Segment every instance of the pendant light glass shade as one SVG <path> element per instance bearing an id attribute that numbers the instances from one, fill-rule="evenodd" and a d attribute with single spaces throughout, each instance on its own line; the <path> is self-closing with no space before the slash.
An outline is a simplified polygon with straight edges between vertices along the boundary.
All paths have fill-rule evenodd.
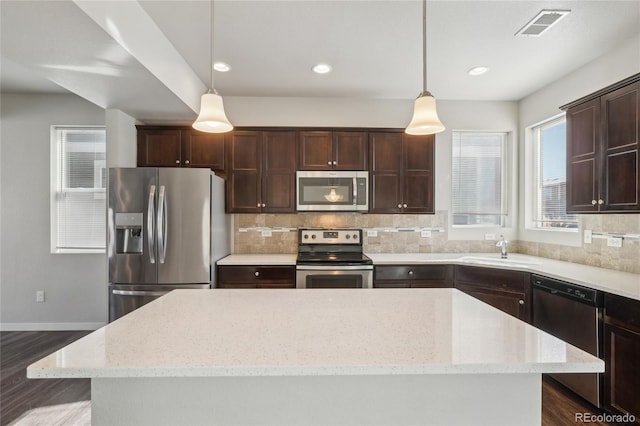
<path id="1" fill-rule="evenodd" d="M 210 91 L 201 97 L 201 102 L 200 113 L 197 119 L 191 126 L 195 129 L 203 132 L 214 133 L 222 133 L 230 131 L 233 129 L 233 125 L 229 121 L 224 110 L 222 97 L 215 92 Z"/>
<path id="2" fill-rule="evenodd" d="M 435 98 L 428 92 L 422 92 L 420 96 L 415 100 L 413 117 L 407 128 L 405 129 L 405 133 L 413 135 L 427 135 L 441 132 L 446 129 L 437 115 Z"/>

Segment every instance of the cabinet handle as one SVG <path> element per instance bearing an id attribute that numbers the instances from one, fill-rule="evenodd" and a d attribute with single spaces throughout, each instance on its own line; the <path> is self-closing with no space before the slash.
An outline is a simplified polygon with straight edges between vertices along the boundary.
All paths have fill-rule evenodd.
<path id="1" fill-rule="evenodd" d="M 521 305 L 524 305 L 525 301 L 524 303 L 524 300 L 521 299 L 517 302 Z"/>
<path id="2" fill-rule="evenodd" d="M 261 207 L 261 203 L 257 203 L 257 207 Z"/>
<path id="3" fill-rule="evenodd" d="M 398 206 L 398 208 L 402 208 L 402 204 L 398 204 L 397 208 Z"/>
<path id="4" fill-rule="evenodd" d="M 333 161 L 332 163 L 333 165 L 337 165 L 337 161 Z"/>
<path id="5" fill-rule="evenodd" d="M 180 160 L 178 159 L 176 160 L 175 161 L 176 164 L 180 164 Z"/>
<path id="6" fill-rule="evenodd" d="M 260 275 L 259 271 L 257 271 L 253 274 L 257 277 Z"/>
<path id="7" fill-rule="evenodd" d="M 327 164 L 330 165 L 333 163 L 330 161 L 329 160 Z"/>
<path id="8" fill-rule="evenodd" d="M 262 202 L 261 207 L 266 207 L 266 205 L 267 204 L 263 203 Z"/>
<path id="9" fill-rule="evenodd" d="M 406 208 L 407 208 L 407 204 L 403 204 L 403 207 Z"/>
<path id="10" fill-rule="evenodd" d="M 598 204 L 600 205 L 604 204 L 604 201 L 600 199 L 599 201 L 598 199 Z"/>
<path id="11" fill-rule="evenodd" d="M 409 272 L 408 270 L 408 274 L 410 275 L 413 275 L 414 273 L 414 272 L 410 270 Z"/>
<path id="12" fill-rule="evenodd" d="M 189 160 L 185 160 L 185 164 L 190 164 L 190 161 Z"/>
<path id="13" fill-rule="evenodd" d="M 592 200 L 591 204 L 592 202 L 592 205 L 596 205 L 597 204 L 596 200 Z"/>

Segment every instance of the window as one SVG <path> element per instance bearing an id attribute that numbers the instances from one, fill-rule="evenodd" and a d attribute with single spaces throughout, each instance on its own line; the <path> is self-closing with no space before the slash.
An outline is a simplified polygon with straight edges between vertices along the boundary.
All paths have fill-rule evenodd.
<path id="1" fill-rule="evenodd" d="M 106 227 L 105 223 L 106 213 L 106 133 L 104 127 L 90 126 L 52 126 L 51 137 L 51 182 L 52 190 L 51 213 L 51 239 L 52 253 L 77 252 L 104 252 L 106 245 Z"/>
<path id="2" fill-rule="evenodd" d="M 452 172 L 452 222 L 453 226 L 505 226 L 506 210 L 505 160 L 507 133 L 501 132 L 473 132 L 453 131 Z"/>
<path id="3" fill-rule="evenodd" d="M 577 217 L 566 213 L 566 121 L 564 116 L 544 122 L 532 128 L 534 148 L 534 186 L 533 219 L 534 227 L 540 229 L 578 229 Z"/>

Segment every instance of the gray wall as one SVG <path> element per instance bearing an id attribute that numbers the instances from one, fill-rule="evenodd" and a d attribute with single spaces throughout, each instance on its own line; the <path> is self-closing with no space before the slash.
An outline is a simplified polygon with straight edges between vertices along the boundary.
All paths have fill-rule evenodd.
<path id="1" fill-rule="evenodd" d="M 73 95 L 2 94 L 0 109 L 1 113 L 0 180 L 2 199 L 0 217 L 0 322 L 3 330 L 92 329 L 106 322 L 107 315 L 106 258 L 105 254 L 50 254 L 50 125 L 105 125 L 105 110 Z M 46 303 L 35 303 L 36 290 L 46 290 Z"/>

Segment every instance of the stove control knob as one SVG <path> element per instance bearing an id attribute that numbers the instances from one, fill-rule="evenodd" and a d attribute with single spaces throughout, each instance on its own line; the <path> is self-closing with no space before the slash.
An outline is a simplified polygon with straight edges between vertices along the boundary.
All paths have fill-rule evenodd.
<path id="1" fill-rule="evenodd" d="M 353 234 L 353 239 L 356 240 L 358 239 L 358 234 Z"/>
<path id="2" fill-rule="evenodd" d="M 348 233 L 345 237 L 348 241 L 351 237 Z"/>
<path id="3" fill-rule="evenodd" d="M 306 234 L 302 237 L 305 239 L 308 239 L 309 238 L 308 234 Z"/>
<path id="4" fill-rule="evenodd" d="M 314 233 L 311 238 L 314 239 L 316 239 L 316 235 Z"/>

